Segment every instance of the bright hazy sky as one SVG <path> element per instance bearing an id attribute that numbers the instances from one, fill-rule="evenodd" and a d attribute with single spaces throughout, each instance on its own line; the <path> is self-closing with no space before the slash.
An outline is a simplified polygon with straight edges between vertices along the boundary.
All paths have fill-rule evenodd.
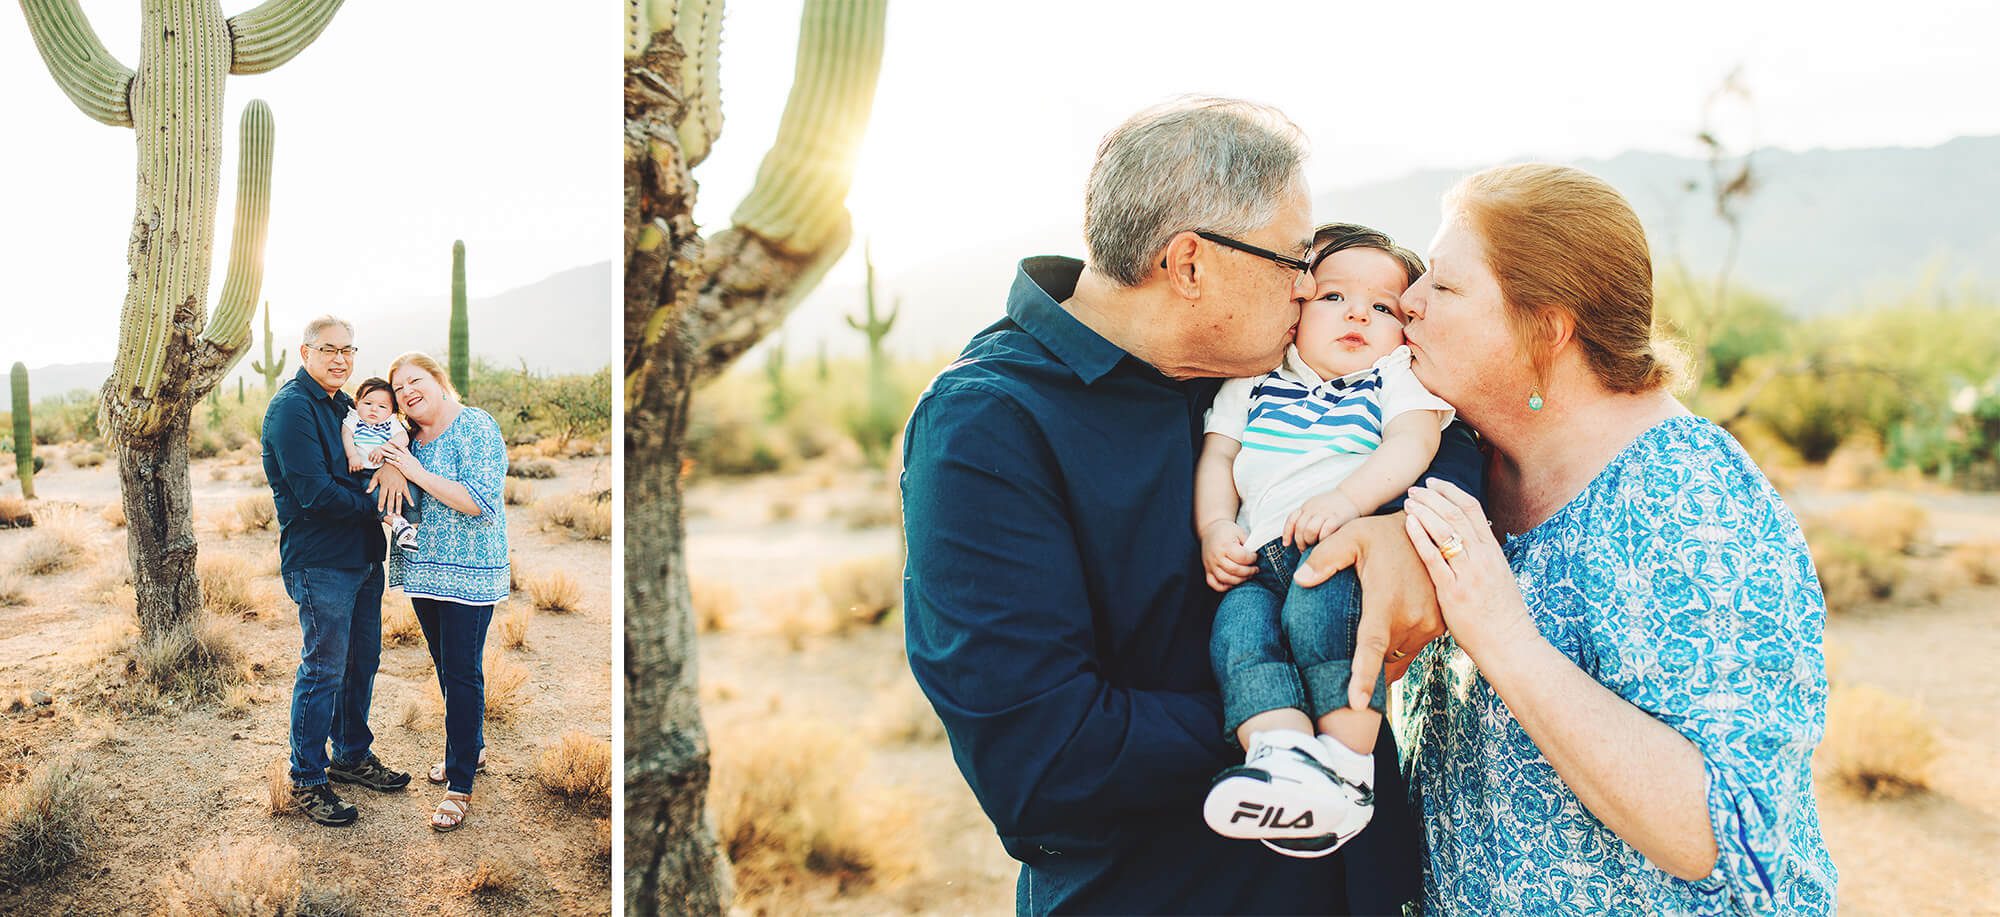
<path id="1" fill-rule="evenodd" d="M 263 290 L 282 340 L 315 314 L 330 311 L 365 319 L 369 305 L 434 294 L 442 318 L 448 308 L 452 241 L 467 241 L 469 289 L 474 297 L 506 291 L 576 265 L 617 259 L 619 247 L 621 9 L 615 4 L 352 2 L 344 4 L 319 39 L 274 73 L 229 77 L 225 90 L 223 181 L 208 307 L 212 310 L 225 272 L 233 214 L 240 113 L 252 97 L 271 104 L 276 131 L 271 215 Z M 0 118 L 8 141 L 0 188 L 10 218 L 0 222 L 0 257 L 9 286 L 0 333 L 0 365 L 111 361 L 115 351 L 135 190 L 133 132 L 86 118 L 59 90 L 38 55 L 18 5 L 9 2 L 0 11 Z M 85 2 L 87 15 L 110 51 L 128 66 L 137 66 L 139 2 Z M 223 0 L 227 14 L 249 9 L 254 0 Z"/>
<path id="2" fill-rule="evenodd" d="M 1934 145 L 1959 135 L 2000 133 L 2000 60 L 1990 50 L 2000 11 L 1984 0 L 1929 0 L 1861 5 L 1685 0 L 1669 4 L 1478 2 L 1093 2 L 927 3 L 891 0 L 881 87 L 850 206 L 889 285 L 898 268 L 1057 226 L 1080 240 L 1082 188 L 1098 139 L 1125 117 L 1146 105 L 1183 92 L 1240 96 L 1279 106 L 1314 142 L 1309 172 L 1316 193 L 1432 168 L 1473 168 L 1516 157 L 1572 159 L 1643 149 L 1692 155 L 1704 98 L 1738 64 L 1756 97 L 1754 142 L 1788 148 Z M 790 83 L 801 2 L 730 5 L 722 45 L 724 135 L 699 171 L 701 221 L 718 228 L 741 198 L 775 129 Z M 1726 141 L 1742 143 L 1754 133 L 1739 109 L 1721 121 Z M 828 279 L 829 285 L 859 282 L 859 245 Z"/>

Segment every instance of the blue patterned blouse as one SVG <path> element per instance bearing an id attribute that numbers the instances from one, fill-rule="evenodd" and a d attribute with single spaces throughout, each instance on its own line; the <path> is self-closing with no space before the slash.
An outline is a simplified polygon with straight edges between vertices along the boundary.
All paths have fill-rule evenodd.
<path id="1" fill-rule="evenodd" d="M 1676 417 L 1656 425 L 1623 450 L 1575 499 L 1534 530 L 1505 540 L 1505 553 L 1541 635 L 1597 681 L 1690 739 L 1706 760 L 1707 802 L 1719 850 L 1717 869 L 1702 881 L 1684 881 L 1656 867 L 1585 809 L 1462 650 L 1449 637 L 1436 641 L 1416 658 L 1404 682 L 1402 750 L 1421 801 L 1429 851 L 1424 908 L 1426 914 L 1741 913 L 1828 914 L 1834 910 L 1836 871 L 1822 840 L 1809 759 L 1824 729 L 1823 597 L 1798 523 L 1758 468 L 1730 435 L 1700 417 Z"/>
<path id="2" fill-rule="evenodd" d="M 426 469 L 464 485 L 481 508 L 481 514 L 471 517 L 420 491 L 422 515 L 417 531 L 419 551 L 413 555 L 391 550 L 387 585 L 402 588 L 407 595 L 473 605 L 493 604 L 507 598 L 510 579 L 508 545 L 503 493 L 508 461 L 504 439 L 495 420 L 483 410 L 466 406 L 437 438 L 428 443 L 412 440 L 411 451 Z"/>

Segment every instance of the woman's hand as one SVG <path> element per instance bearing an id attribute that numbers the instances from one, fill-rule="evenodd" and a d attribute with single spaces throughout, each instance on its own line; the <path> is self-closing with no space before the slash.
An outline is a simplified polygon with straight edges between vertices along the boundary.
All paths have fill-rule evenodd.
<path id="1" fill-rule="evenodd" d="M 1407 534 L 1432 580 L 1445 623 L 1457 641 L 1476 662 L 1488 648 L 1519 639 L 1540 639 L 1506 558 L 1478 501 L 1448 481 L 1431 477 L 1424 486 L 1411 487 L 1405 505 Z"/>
<path id="2" fill-rule="evenodd" d="M 395 467 L 412 483 L 423 488 L 425 480 L 432 475 L 406 447 L 392 443 L 380 447 L 381 461 L 385 464 Z"/>

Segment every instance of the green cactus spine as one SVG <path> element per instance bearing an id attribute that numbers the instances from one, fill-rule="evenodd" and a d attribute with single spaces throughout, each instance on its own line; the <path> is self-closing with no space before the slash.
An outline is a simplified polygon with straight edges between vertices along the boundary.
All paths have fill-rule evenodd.
<path id="1" fill-rule="evenodd" d="M 35 468 L 27 368 L 20 361 L 13 365 L 10 373 L 13 444 L 21 492 L 24 499 L 34 499 L 33 478 Z"/>
<path id="2" fill-rule="evenodd" d="M 785 368 L 786 356 L 786 342 L 780 337 L 767 350 L 765 368 L 768 386 L 767 407 L 767 418 L 774 422 L 783 420 L 791 408 L 792 402 L 786 382 Z"/>
<path id="3" fill-rule="evenodd" d="M 269 305 L 267 301 L 264 305 L 263 329 L 264 333 L 264 359 L 260 361 L 252 360 L 252 370 L 262 376 L 266 380 L 267 393 L 274 391 L 284 371 L 288 354 L 283 348 L 274 348 L 274 337 L 272 332 Z"/>
<path id="4" fill-rule="evenodd" d="M 453 386 L 462 398 L 468 394 L 471 363 L 469 348 L 465 260 L 465 247 L 462 240 L 453 244 L 452 299 L 449 339 L 449 372 Z"/>
<path id="5" fill-rule="evenodd" d="M 877 315 L 876 274 L 871 251 L 864 245 L 865 285 L 865 319 L 846 316 L 849 326 L 866 335 L 868 342 L 868 400 L 863 415 L 856 425 L 855 432 L 866 457 L 871 461 L 881 461 L 900 428 L 900 410 L 883 341 L 890 332 L 900 310 L 900 301 L 885 315 Z"/>

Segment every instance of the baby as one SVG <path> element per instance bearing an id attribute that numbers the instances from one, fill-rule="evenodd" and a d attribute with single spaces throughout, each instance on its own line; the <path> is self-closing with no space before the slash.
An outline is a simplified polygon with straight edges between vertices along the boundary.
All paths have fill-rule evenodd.
<path id="1" fill-rule="evenodd" d="M 1346 706 L 1360 607 L 1358 582 L 1350 568 L 1312 590 L 1291 585 L 1303 551 L 1406 491 L 1430 465 L 1454 410 L 1423 387 L 1412 373 L 1399 297 L 1424 271 L 1420 259 L 1378 231 L 1351 224 L 1329 224 L 1315 232 L 1315 298 L 1303 308 L 1295 340 L 1280 367 L 1263 376 L 1230 380 L 1221 387 L 1206 419 L 1204 443 L 1196 470 L 1195 513 L 1207 583 L 1225 594 L 1215 614 L 1211 650 L 1229 734 L 1246 750 L 1246 762 L 1218 774 L 1205 803 L 1204 817 L 1214 831 L 1231 838 L 1255 838 L 1286 856 L 1315 857 L 1330 854 L 1366 826 L 1373 813 L 1374 752 L 1387 686 L 1378 680 L 1369 711 Z"/>
<path id="2" fill-rule="evenodd" d="M 347 413 L 342 425 L 343 445 L 351 471 L 363 471 L 368 478 L 381 466 L 383 447 L 391 443 L 406 448 L 410 445 L 408 432 L 396 415 L 397 408 L 392 387 L 385 379 L 370 378 L 361 383 L 354 407 Z M 394 545 L 406 552 L 417 552 L 416 527 L 420 514 L 417 504 L 413 501 L 407 504 L 402 514 L 386 513 L 381 517 L 390 527 Z"/>

